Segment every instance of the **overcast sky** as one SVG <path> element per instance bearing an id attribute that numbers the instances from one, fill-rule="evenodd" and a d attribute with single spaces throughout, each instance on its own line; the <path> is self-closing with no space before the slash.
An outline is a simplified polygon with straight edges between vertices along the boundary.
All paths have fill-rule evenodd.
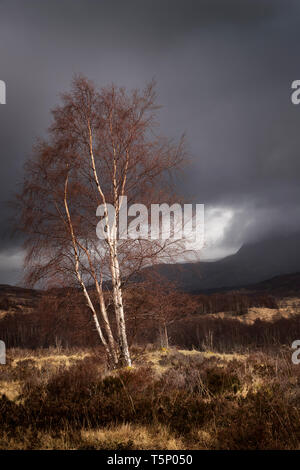
<path id="1" fill-rule="evenodd" d="M 185 131 L 191 158 L 182 187 L 192 201 L 206 204 L 207 258 L 221 256 L 237 249 L 241 244 L 277 234 L 300 231 L 300 184 L 299 180 L 300 108 L 291 104 L 291 82 L 300 78 L 300 2 L 296 0 L 45 0 L 0 0 L 0 78 L 7 84 L 7 105 L 0 105 L 1 176 L 0 189 L 1 214 L 0 283 L 14 283 L 20 279 L 22 254 L 19 239 L 11 239 L 9 216 L 5 203 L 17 189 L 17 184 L 22 178 L 22 167 L 36 138 L 44 135 L 50 121 L 50 109 L 59 102 L 59 93 L 68 89 L 74 73 L 83 73 L 101 87 L 111 82 L 130 88 L 141 87 L 154 76 L 157 81 L 158 102 L 163 106 L 159 114 L 162 134 L 175 138 Z"/>

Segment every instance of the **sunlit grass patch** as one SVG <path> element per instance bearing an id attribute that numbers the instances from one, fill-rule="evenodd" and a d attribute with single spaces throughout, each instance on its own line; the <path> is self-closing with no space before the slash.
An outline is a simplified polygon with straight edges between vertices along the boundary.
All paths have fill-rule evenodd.
<path id="1" fill-rule="evenodd" d="M 122 424 L 122 425 L 99 429 L 83 430 L 81 434 L 83 446 L 87 446 L 88 448 L 103 449 L 136 449 L 145 450 L 149 449 L 166 450 L 179 450 L 185 448 L 181 438 L 175 437 L 166 426 L 143 426 L 128 424 Z"/>

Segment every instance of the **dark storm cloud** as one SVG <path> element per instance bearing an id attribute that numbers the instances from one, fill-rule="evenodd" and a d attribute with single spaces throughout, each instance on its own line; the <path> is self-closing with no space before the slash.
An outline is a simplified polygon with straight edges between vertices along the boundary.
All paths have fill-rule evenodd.
<path id="1" fill-rule="evenodd" d="M 3 244 L 0 253 L 0 282 L 5 280 L 6 259 L 1 257 L 18 247 L 20 242 L 10 237 L 10 223 L 5 220 L 10 214 L 4 203 L 13 193 L 22 177 L 22 167 L 37 136 L 43 136 L 50 121 L 50 109 L 59 101 L 58 94 L 67 89 L 74 73 L 82 72 L 101 86 L 112 81 L 130 88 L 141 87 L 155 75 L 158 82 L 159 102 L 164 106 L 159 115 L 163 134 L 175 137 L 185 130 L 192 160 L 183 189 L 197 202 L 205 203 L 209 207 L 230 208 L 234 214 L 224 242 L 231 246 L 266 235 L 271 232 L 294 231 L 300 229 L 300 215 L 297 208 L 300 197 L 299 172 L 300 126 L 300 108 L 290 103 L 290 87 L 293 80 L 300 79 L 300 63 L 298 59 L 298 47 L 300 36 L 299 2 L 286 0 L 219 0 L 177 1 L 157 0 L 131 1 L 68 0 L 20 1 L 0 1 L 0 78 L 7 83 L 7 105 L 0 106 L 1 177 L 0 198 L 2 222 L 0 229 Z M 14 255 L 12 264 L 14 269 L 18 257 Z"/>

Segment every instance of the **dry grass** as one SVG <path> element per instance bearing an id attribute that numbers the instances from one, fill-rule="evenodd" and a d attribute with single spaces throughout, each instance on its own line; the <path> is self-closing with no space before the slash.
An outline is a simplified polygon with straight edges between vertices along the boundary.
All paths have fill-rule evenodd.
<path id="1" fill-rule="evenodd" d="M 60 348 L 38 349 L 34 351 L 32 350 L 26 350 L 13 348 L 7 351 L 7 360 L 10 361 L 11 366 L 15 366 L 17 362 L 25 360 L 32 360 L 38 365 L 44 362 L 49 360 L 53 362 L 60 362 L 66 365 L 69 365 L 69 362 L 73 360 L 81 360 L 86 357 L 91 356 L 93 350 L 87 349 L 70 349 L 68 350 Z"/>
<path id="2" fill-rule="evenodd" d="M 182 450 L 187 448 L 184 444 L 182 439 L 174 436 L 165 426 L 151 426 L 147 427 L 143 426 L 128 424 L 117 425 L 104 428 L 94 429 L 83 429 L 75 433 L 70 432 L 68 429 L 54 433 L 40 432 L 35 432 L 30 429 L 17 432 L 17 435 L 12 437 L 9 433 L 2 433 L 0 441 L 0 450 L 10 449 L 19 450 L 28 450 L 32 449 L 49 450 L 74 450 L 78 449 L 87 450 L 120 450 L 124 449 L 128 450 L 132 449 L 137 450 Z"/>
<path id="3" fill-rule="evenodd" d="M 5 432 L 0 434 L 0 450 L 76 450 L 76 445 L 70 436 L 68 432 L 62 432 L 56 433 L 56 436 L 46 432 L 35 432 L 30 429 L 26 430 L 17 430 L 14 436 Z"/>
<path id="4" fill-rule="evenodd" d="M 81 435 L 83 446 L 98 449 L 131 449 L 145 450 L 149 449 L 164 450 L 177 450 L 186 449 L 181 439 L 174 436 L 167 427 L 159 425 L 146 427 L 127 423 L 118 426 L 114 426 L 100 429 L 84 430 L 81 431 Z"/>
<path id="5" fill-rule="evenodd" d="M 8 355 L 8 364 L 0 368 L 0 411 L 2 418 L 0 429 L 0 449 L 193 449 L 300 448 L 300 416 L 298 412 L 300 372 L 291 362 L 291 352 L 283 348 L 275 354 L 259 352 L 244 354 L 221 354 L 213 351 L 179 350 L 175 348 L 155 350 L 135 347 L 135 361 L 133 367 L 112 373 L 105 372 L 101 361 L 92 350 L 60 350 L 34 351 L 9 350 Z"/>
<path id="6" fill-rule="evenodd" d="M 231 312 L 222 312 L 206 315 L 207 317 L 214 318 L 237 320 L 241 322 L 246 324 L 251 325 L 257 320 L 271 323 L 283 318 L 289 319 L 295 315 L 299 315 L 300 311 L 299 304 L 299 298 L 286 298 L 283 300 L 278 302 L 278 308 L 254 307 L 247 308 L 247 312 L 242 315 L 238 315 Z"/>
<path id="7" fill-rule="evenodd" d="M 0 395 L 5 394 L 9 400 L 13 401 L 17 401 L 19 396 L 21 392 L 21 382 L 19 381 L 12 381 L 0 380 Z"/>

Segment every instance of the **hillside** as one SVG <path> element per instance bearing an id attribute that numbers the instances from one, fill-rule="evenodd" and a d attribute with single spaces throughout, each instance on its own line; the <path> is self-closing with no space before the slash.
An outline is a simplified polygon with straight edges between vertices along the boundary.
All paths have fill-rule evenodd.
<path id="1" fill-rule="evenodd" d="M 0 318 L 9 313 L 14 313 L 19 312 L 28 313 L 32 312 L 41 297 L 42 293 L 40 291 L 32 289 L 27 289 L 20 287 L 0 284 Z"/>
<path id="2" fill-rule="evenodd" d="M 212 262 L 204 262 L 160 265 L 159 268 L 160 273 L 169 279 L 176 282 L 179 288 L 191 292 L 206 291 L 212 289 L 233 288 L 246 286 L 270 279 L 276 276 L 300 272 L 300 253 L 299 246 L 300 234 L 291 236 L 261 241 L 256 243 L 244 245 L 237 253 L 220 260 Z"/>

